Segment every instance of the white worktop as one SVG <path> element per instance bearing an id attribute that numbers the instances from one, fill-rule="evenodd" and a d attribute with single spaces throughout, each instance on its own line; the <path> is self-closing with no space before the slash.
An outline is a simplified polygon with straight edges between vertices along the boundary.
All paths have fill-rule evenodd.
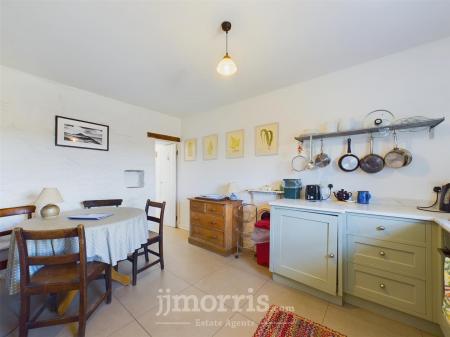
<path id="1" fill-rule="evenodd" d="M 450 213 L 443 213 L 422 211 L 411 205 L 403 204 L 399 201 L 393 201 L 390 203 L 373 203 L 366 205 L 360 204 L 353 202 L 327 201 L 318 201 L 314 202 L 301 199 L 279 199 L 268 203 L 272 206 L 277 206 L 295 208 L 337 213 L 350 213 L 367 214 L 384 216 L 397 217 L 429 221 L 434 221 L 447 231 L 450 232 Z"/>

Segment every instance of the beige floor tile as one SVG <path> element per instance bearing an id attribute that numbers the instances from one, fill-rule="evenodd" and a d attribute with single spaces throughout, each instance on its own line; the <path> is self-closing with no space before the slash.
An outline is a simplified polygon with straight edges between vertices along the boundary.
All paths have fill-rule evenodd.
<path id="1" fill-rule="evenodd" d="M 173 294 L 189 286 L 189 284 L 173 274 L 169 271 L 166 270 L 162 271 L 158 269 L 151 272 L 139 279 L 136 286 L 126 286 L 119 288 L 114 291 L 114 295 L 125 307 L 131 313 L 135 316 L 145 312 L 146 311 L 157 305 L 157 297 L 159 289 L 170 289 Z"/>
<path id="2" fill-rule="evenodd" d="M 4 279 L 0 279 L 0 336 L 4 336 L 13 331 L 17 327 L 19 308 L 19 302 L 20 300 L 19 295 L 15 295 L 11 296 L 7 292 Z"/>
<path id="3" fill-rule="evenodd" d="M 197 288 L 209 294 L 218 295 L 238 296 L 242 296 L 241 300 L 237 302 L 231 298 L 226 301 L 226 306 L 235 307 L 235 303 L 240 303 L 239 307 L 243 307 L 247 301 L 246 297 L 255 293 L 267 281 L 262 278 L 233 267 L 227 266 L 227 267 L 215 272 L 194 284 Z M 254 292 L 250 292 L 251 289 Z"/>
<path id="4" fill-rule="evenodd" d="M 214 335 L 226 322 L 233 314 L 229 309 L 224 312 L 219 312 L 215 311 L 209 312 L 204 311 L 196 312 L 193 309 L 185 312 L 170 312 L 164 316 L 164 310 L 158 315 L 160 309 L 159 306 L 137 317 L 140 324 L 150 333 L 152 337 L 176 336 L 203 337 L 209 337 Z M 179 293 L 179 295 L 194 296 L 201 301 L 202 297 L 208 295 L 203 292 L 193 287 L 191 287 Z M 194 308 L 191 300 L 191 305 L 187 308 Z M 167 310 L 167 305 L 163 308 Z"/>
<path id="5" fill-rule="evenodd" d="M 148 337 L 150 336 L 142 327 L 139 323 L 134 320 L 132 320 L 134 321 L 130 324 L 109 335 L 108 337 Z"/>
<path id="6" fill-rule="evenodd" d="M 289 287 L 275 283 L 272 281 L 266 283 L 256 294 L 256 298 L 262 295 L 266 295 L 270 305 L 275 304 L 283 307 L 286 309 L 294 312 L 301 316 L 319 323 L 321 323 L 324 317 L 329 302 L 327 302 L 310 295 Z M 259 323 L 263 318 L 266 312 L 264 311 L 257 311 L 253 312 L 243 312 L 242 314 L 250 318 Z"/>
<path id="7" fill-rule="evenodd" d="M 186 257 L 186 255 L 181 255 L 177 258 L 169 259 L 166 265 L 167 270 L 171 271 L 175 275 L 192 284 L 197 282 L 206 277 L 212 273 L 221 269 L 226 268 L 227 264 L 215 261 L 200 255 L 194 258 L 190 257 Z"/>
<path id="8" fill-rule="evenodd" d="M 420 331 L 414 328 L 393 320 L 388 319 L 370 312 L 366 310 L 349 305 L 347 305 L 340 307 L 330 304 L 327 310 L 323 324 L 329 327 L 347 335 L 349 337 L 420 337 L 422 336 Z"/>
<path id="9" fill-rule="evenodd" d="M 266 279 L 272 279 L 272 273 L 270 272 L 268 267 L 263 266 L 256 264 L 256 258 L 253 252 L 244 252 L 239 255 L 239 258 L 235 258 L 234 254 L 228 257 L 228 262 L 230 266 L 240 269 Z"/>
<path id="10" fill-rule="evenodd" d="M 232 316 L 218 332 L 214 337 L 252 337 L 257 328 L 258 324 L 257 323 L 238 313 L 237 313 Z"/>
<path id="11" fill-rule="evenodd" d="M 113 298 L 112 303 L 108 305 L 104 303 L 101 304 L 88 320 L 86 328 L 86 336 L 105 337 L 109 334 L 132 322 L 134 319 L 120 303 L 117 299 Z M 77 333 L 78 327 L 78 323 L 69 324 L 29 330 L 29 337 L 60 337 L 71 336 Z M 88 297 L 90 306 L 97 300 L 104 290 L 104 282 L 99 280 L 92 283 L 89 287 L 89 292 Z M 69 307 L 66 314 L 68 316 L 75 315 L 78 311 L 79 298 L 77 295 Z M 39 320 L 51 318 L 56 318 L 55 314 L 46 310 L 40 315 Z M 44 301 L 37 296 L 33 300 L 35 308 L 32 313 L 41 306 Z M 11 336 L 19 335 L 17 329 Z"/>

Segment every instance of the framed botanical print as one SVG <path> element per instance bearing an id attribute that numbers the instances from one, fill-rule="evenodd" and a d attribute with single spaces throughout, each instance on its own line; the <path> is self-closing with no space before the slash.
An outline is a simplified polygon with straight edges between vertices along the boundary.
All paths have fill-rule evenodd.
<path id="1" fill-rule="evenodd" d="M 203 158 L 204 160 L 208 160 L 217 159 L 218 139 L 218 134 L 213 134 L 215 135 L 211 135 L 203 137 Z"/>
<path id="2" fill-rule="evenodd" d="M 278 123 L 272 123 L 270 124 L 261 125 L 255 127 L 255 153 L 257 156 L 270 155 L 276 155 L 278 152 Z"/>
<path id="3" fill-rule="evenodd" d="M 185 161 L 192 161 L 196 160 L 197 150 L 197 139 L 193 138 L 195 139 L 189 139 L 185 140 L 184 145 L 184 157 Z"/>
<path id="4" fill-rule="evenodd" d="M 226 134 L 226 157 L 229 158 L 236 158 L 243 157 L 244 155 L 244 131 L 242 128 L 241 130 L 237 130 L 228 132 Z"/>
<path id="5" fill-rule="evenodd" d="M 55 116 L 55 145 L 58 146 L 97 150 L 108 151 L 109 149 L 109 126 L 60 116 Z"/>

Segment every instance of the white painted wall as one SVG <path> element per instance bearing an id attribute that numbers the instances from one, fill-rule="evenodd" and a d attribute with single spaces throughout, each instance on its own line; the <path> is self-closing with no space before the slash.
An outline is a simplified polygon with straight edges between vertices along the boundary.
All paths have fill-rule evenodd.
<path id="1" fill-rule="evenodd" d="M 198 155 L 196 161 L 188 162 L 180 159 L 179 196 L 182 207 L 180 221 L 183 228 L 189 225 L 189 210 L 186 198 L 203 193 L 224 192 L 224 186 L 230 181 L 237 181 L 242 189 L 260 186 L 293 177 L 301 178 L 304 184 L 333 183 L 336 187 L 354 191 L 364 189 L 370 190 L 376 198 L 431 199 L 433 186 L 450 182 L 450 38 L 435 42 L 317 78 L 214 110 L 182 119 L 182 139 L 198 137 Z M 412 164 L 408 167 L 397 170 L 387 169 L 375 175 L 369 175 L 362 172 L 346 173 L 340 171 L 335 162 L 328 167 L 311 172 L 295 173 L 290 170 L 290 160 L 296 153 L 296 142 L 293 138 L 304 129 L 317 128 L 324 122 L 345 117 L 363 118 L 365 114 L 378 108 L 387 108 L 400 117 L 419 115 L 434 117 L 446 116 L 447 120 L 436 129 L 434 139 L 430 139 L 426 132 L 399 135 L 400 145 L 410 149 L 414 157 Z M 254 126 L 270 122 L 280 122 L 280 147 L 278 156 L 254 157 Z M 245 128 L 245 157 L 240 159 L 224 159 L 225 132 Z M 219 133 L 219 160 L 202 161 L 201 137 L 214 133 Z M 336 159 L 344 152 L 343 139 L 325 141 L 325 151 Z M 366 136 L 353 137 L 354 150 L 360 157 L 368 152 Z M 375 142 L 375 151 L 384 155 L 392 146 L 392 138 Z M 238 69 L 244 74 L 246 69 Z"/>
<path id="2" fill-rule="evenodd" d="M 64 199 L 63 210 L 80 208 L 80 202 L 87 199 L 108 198 L 124 198 L 124 205 L 144 208 L 146 198 L 154 197 L 155 188 L 154 157 L 154 141 L 146 136 L 148 131 L 178 136 L 180 132 L 180 120 L 176 118 L 40 78 L 5 67 L 1 67 L 0 108 L 1 119 L 0 130 L 0 208 L 32 203 L 43 187 L 53 186 L 59 189 Z M 54 115 L 58 115 L 110 125 L 110 151 L 101 151 L 58 147 L 54 145 Z M 141 169 L 145 171 L 145 188 L 125 189 L 123 171 L 127 169 Z"/>

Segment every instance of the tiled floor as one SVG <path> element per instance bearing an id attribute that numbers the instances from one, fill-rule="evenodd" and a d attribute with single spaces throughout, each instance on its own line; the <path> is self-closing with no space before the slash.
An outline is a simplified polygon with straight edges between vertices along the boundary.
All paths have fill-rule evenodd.
<path id="1" fill-rule="evenodd" d="M 101 306 L 88 321 L 86 336 L 102 337 L 126 337 L 193 336 L 237 337 L 252 336 L 258 323 L 263 318 L 264 312 L 248 312 L 250 297 L 245 297 L 237 305 L 230 299 L 225 300 L 222 312 L 171 312 L 166 316 L 157 314 L 160 310 L 158 295 L 166 295 L 166 289 L 170 289 L 170 295 L 184 295 L 204 300 L 205 309 L 211 308 L 208 301 L 212 294 L 216 298 L 220 295 L 249 295 L 248 288 L 252 288 L 255 302 L 259 295 L 268 295 L 270 303 L 292 308 L 300 315 L 326 325 L 351 337 L 432 337 L 416 329 L 349 305 L 338 307 L 304 293 L 274 283 L 268 270 L 256 264 L 252 255 L 242 256 L 237 260 L 232 256 L 225 258 L 187 243 L 187 232 L 178 229 L 166 228 L 165 239 L 166 269 L 162 273 L 157 266 L 139 275 L 138 285 L 125 287 L 114 283 L 113 304 Z M 17 329 L 18 296 L 8 296 L 3 289 L 0 298 L 0 336 L 17 337 Z M 31 330 L 28 336 L 57 337 L 73 336 L 76 331 L 76 325 L 71 325 Z M 130 272 L 130 264 L 124 261 L 120 267 L 120 272 Z M 93 295 L 101 288 L 102 284 L 98 283 L 91 288 Z M 70 309 L 76 311 L 77 305 L 75 300 Z M 232 307 L 237 307 L 240 312 L 233 311 Z"/>

